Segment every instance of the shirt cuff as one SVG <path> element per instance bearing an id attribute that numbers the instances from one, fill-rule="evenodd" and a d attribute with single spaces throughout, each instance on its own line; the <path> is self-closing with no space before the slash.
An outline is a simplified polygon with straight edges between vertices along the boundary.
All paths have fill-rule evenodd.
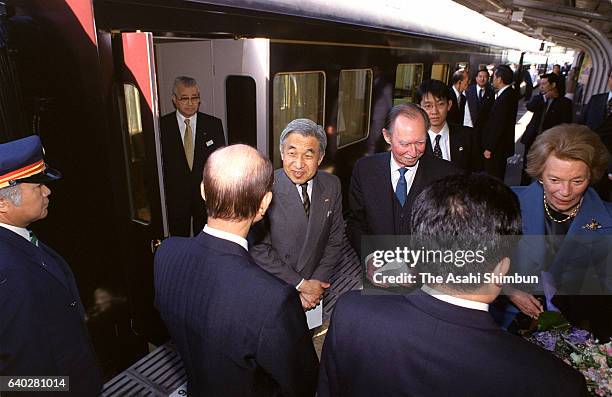
<path id="1" fill-rule="evenodd" d="M 302 285 L 305 280 L 306 279 L 302 279 L 297 285 L 296 287 L 295 287 L 297 291 L 301 291 L 299 289 L 301 285 Z"/>

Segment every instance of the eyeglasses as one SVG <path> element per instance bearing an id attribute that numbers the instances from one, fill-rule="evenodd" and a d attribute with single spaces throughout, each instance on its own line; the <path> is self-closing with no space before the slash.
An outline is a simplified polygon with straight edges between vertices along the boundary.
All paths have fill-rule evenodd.
<path id="1" fill-rule="evenodd" d="M 177 98 L 178 102 L 182 103 L 180 104 L 195 103 L 199 103 L 200 101 L 200 96 L 197 96 L 193 97 L 183 97 Z"/>

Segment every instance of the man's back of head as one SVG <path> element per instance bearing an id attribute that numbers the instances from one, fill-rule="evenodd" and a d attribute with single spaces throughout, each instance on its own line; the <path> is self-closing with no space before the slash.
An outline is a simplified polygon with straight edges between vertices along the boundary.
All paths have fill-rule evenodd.
<path id="1" fill-rule="evenodd" d="M 204 168 L 203 174 L 202 191 L 205 200 L 209 219 L 216 219 L 226 221 L 242 221 L 264 215 L 259 213 L 260 205 L 265 195 L 271 191 L 273 182 L 273 168 L 271 162 L 254 148 L 246 145 L 238 144 L 219 149 L 210 156 Z"/>

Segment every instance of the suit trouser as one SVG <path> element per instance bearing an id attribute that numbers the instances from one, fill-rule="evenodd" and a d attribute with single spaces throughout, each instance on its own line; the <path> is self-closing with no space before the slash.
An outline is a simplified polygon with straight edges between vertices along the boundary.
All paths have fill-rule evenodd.
<path id="1" fill-rule="evenodd" d="M 502 181 L 504 181 L 505 174 L 506 170 L 506 158 L 502 155 L 497 156 L 494 152 L 491 157 L 491 158 L 487 159 L 485 158 L 483 162 L 485 172 L 490 175 L 498 178 Z"/>

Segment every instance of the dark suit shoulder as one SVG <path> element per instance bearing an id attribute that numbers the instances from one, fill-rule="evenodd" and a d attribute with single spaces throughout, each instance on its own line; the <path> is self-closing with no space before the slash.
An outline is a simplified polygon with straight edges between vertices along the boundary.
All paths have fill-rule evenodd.
<path id="1" fill-rule="evenodd" d="M 390 152 L 383 152 L 381 153 L 377 153 L 373 155 L 369 156 L 361 157 L 355 164 L 354 168 L 362 168 L 375 167 L 380 164 L 389 163 L 390 159 Z"/>
<path id="2" fill-rule="evenodd" d="M 217 123 L 215 122 L 221 123 L 221 121 L 220 119 L 216 117 L 202 112 L 199 112 L 197 113 L 198 121 L 213 122 Z"/>
<path id="3" fill-rule="evenodd" d="M 424 168 L 429 172 L 431 172 L 432 176 L 436 178 L 457 174 L 463 172 L 460 168 L 451 162 L 441 159 L 427 153 L 424 153 L 419 162 L 419 169 Z"/>
<path id="4" fill-rule="evenodd" d="M 317 178 L 321 178 L 320 179 L 324 184 L 329 185 L 334 185 L 339 187 L 340 185 L 340 180 L 336 175 L 329 173 L 328 172 L 319 170 L 318 172 L 317 170 Z"/>

